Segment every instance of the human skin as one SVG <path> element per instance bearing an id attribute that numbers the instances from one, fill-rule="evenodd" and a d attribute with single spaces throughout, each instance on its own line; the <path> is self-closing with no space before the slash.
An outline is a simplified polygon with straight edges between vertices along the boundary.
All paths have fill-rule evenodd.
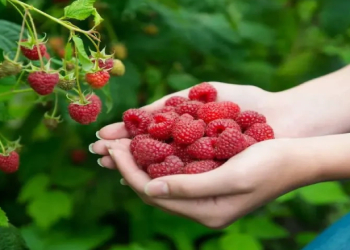
<path id="1" fill-rule="evenodd" d="M 296 188 L 324 181 L 345 179 L 350 178 L 350 134 L 341 134 L 350 131 L 350 116 L 347 111 L 350 106 L 350 84 L 350 67 L 345 67 L 337 72 L 318 78 L 286 91 L 275 93 L 270 93 L 251 86 L 244 86 L 210 82 L 218 89 L 218 101 L 230 100 L 239 104 L 243 110 L 255 110 L 264 114 L 275 131 L 276 139 L 260 142 L 250 147 L 232 158 L 219 168 L 205 173 L 190 175 L 179 175 L 167 176 L 151 180 L 145 172 L 139 169 L 129 151 L 130 138 L 122 123 L 112 124 L 101 129 L 97 134 L 101 139 L 90 146 L 92 152 L 103 155 L 100 164 L 108 168 L 119 170 L 128 186 L 134 190 L 145 203 L 155 206 L 168 212 L 191 219 L 211 228 L 223 228 L 245 215 L 279 196 Z M 168 96 L 143 108 L 150 111 L 161 108 Z M 187 95 L 188 89 L 172 95 Z"/>

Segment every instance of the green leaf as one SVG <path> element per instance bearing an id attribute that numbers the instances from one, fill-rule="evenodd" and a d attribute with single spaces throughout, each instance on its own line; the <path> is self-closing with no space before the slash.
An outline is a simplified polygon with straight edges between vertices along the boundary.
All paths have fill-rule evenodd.
<path id="1" fill-rule="evenodd" d="M 18 201 L 22 203 L 27 202 L 40 196 L 45 193 L 50 183 L 50 181 L 49 177 L 45 174 L 38 174 L 33 177 L 33 178 L 26 182 L 24 186 L 23 186 L 19 195 Z"/>
<path id="2" fill-rule="evenodd" d="M 9 226 L 9 222 L 5 212 L 0 208 L 0 227 L 7 227 Z"/>
<path id="3" fill-rule="evenodd" d="M 0 80 L 0 85 L 14 85 L 16 82 L 16 77 L 14 76 L 10 76 L 2 78 Z"/>
<path id="4" fill-rule="evenodd" d="M 308 244 L 317 237 L 317 233 L 313 232 L 301 232 L 297 234 L 296 238 L 296 242 L 302 247 Z"/>
<path id="5" fill-rule="evenodd" d="M 68 42 L 65 47 L 65 59 L 66 61 L 70 61 L 72 59 L 73 53 L 73 48 L 71 43 L 69 42 Z"/>
<path id="6" fill-rule="evenodd" d="M 102 18 L 94 7 L 93 5 L 96 0 L 76 0 L 70 5 L 64 8 L 64 18 L 68 18 L 80 20 L 84 20 L 90 16 L 92 15 L 94 16 L 95 26 L 99 25 L 103 20 Z"/>
<path id="7" fill-rule="evenodd" d="M 15 23 L 10 22 L 6 20 L 0 20 L 0 49 L 1 49 L 6 53 L 15 51 L 17 46 L 16 42 L 18 41 L 20 32 L 21 30 L 21 26 Z"/>
<path id="8" fill-rule="evenodd" d="M 220 242 L 221 248 L 224 250 L 240 249 L 249 250 L 263 250 L 263 248 L 259 241 L 253 237 L 247 234 L 233 233 L 229 234 L 227 234 L 222 237 L 221 236 Z"/>
<path id="9" fill-rule="evenodd" d="M 5 122 L 12 119 L 12 117 L 9 112 L 7 105 L 3 102 L 0 102 L 0 122 Z"/>
<path id="10" fill-rule="evenodd" d="M 323 182 L 325 183 L 321 183 L 308 186 L 302 188 L 298 190 L 298 191 L 303 198 L 308 202 L 315 205 L 318 205 L 333 204 L 337 202 L 344 202 L 348 201 L 348 197 L 338 182 Z"/>
<path id="11" fill-rule="evenodd" d="M 348 28 L 349 28 L 350 22 L 349 14 L 350 10 L 350 1 L 346 0 L 334 0 L 330 1 L 322 1 L 323 5 L 321 9 L 319 18 L 321 27 L 323 27 L 330 35 L 335 36 L 335 35 L 345 33 Z"/>
<path id="12" fill-rule="evenodd" d="M 273 222 L 273 221 L 266 217 L 255 217 L 251 218 L 248 218 L 243 220 L 242 225 L 243 229 L 245 233 L 256 238 L 263 239 L 273 239 L 284 238 L 290 235 L 289 234 L 289 233 L 286 229 L 279 225 Z"/>
<path id="13" fill-rule="evenodd" d="M 1 0 L 1 3 L 6 6 L 7 4 L 7 0 Z"/>
<path id="14" fill-rule="evenodd" d="M 277 198 L 276 201 L 281 202 L 289 201 L 290 200 L 294 198 L 295 196 L 296 198 L 297 192 L 298 191 L 293 191 L 289 192 Z"/>
<path id="15" fill-rule="evenodd" d="M 73 36 L 73 39 L 76 47 L 78 51 L 78 54 L 81 65 L 82 63 L 82 67 L 85 71 L 89 71 L 93 66 L 93 64 L 89 58 L 85 50 L 83 40 L 76 36 Z"/>
<path id="16" fill-rule="evenodd" d="M 71 215 L 72 209 L 72 201 L 68 194 L 61 191 L 53 191 L 47 192 L 42 194 L 32 201 L 27 207 L 27 212 L 33 219 L 38 226 L 44 229 L 47 229 L 57 222 L 62 218 L 67 218 Z"/>
<path id="17" fill-rule="evenodd" d="M 171 87 L 176 91 L 181 90 L 192 87 L 193 86 L 199 83 L 199 80 L 192 76 L 188 74 L 184 73 L 175 73 L 177 74 L 172 74 L 168 76 L 167 81 L 170 87 Z"/>
<path id="18" fill-rule="evenodd" d="M 52 176 L 52 183 L 60 186 L 72 188 L 81 186 L 85 184 L 94 176 L 94 172 L 90 170 L 84 168 L 80 168 L 69 166 L 68 167 L 68 168 L 61 169 Z"/>

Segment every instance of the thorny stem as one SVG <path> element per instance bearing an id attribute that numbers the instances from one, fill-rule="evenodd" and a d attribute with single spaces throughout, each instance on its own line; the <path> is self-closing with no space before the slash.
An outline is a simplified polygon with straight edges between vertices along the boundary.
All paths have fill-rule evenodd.
<path id="1" fill-rule="evenodd" d="M 20 54 L 20 43 L 22 39 L 25 26 L 26 22 L 26 19 L 28 12 L 26 9 L 24 16 L 23 15 L 23 20 L 20 34 L 19 39 L 16 55 L 14 60 L 16 63 L 18 59 Z"/>
<path id="2" fill-rule="evenodd" d="M 31 15 L 26 8 L 26 13 L 27 13 L 29 18 L 32 25 L 33 30 L 34 34 L 35 41 L 38 53 L 41 66 L 42 70 L 44 70 L 44 64 L 42 56 L 40 50 L 38 40 L 37 34 L 35 26 L 33 19 Z"/>
<path id="3" fill-rule="evenodd" d="M 28 8 L 26 9 L 32 10 L 44 16 L 61 25 L 72 31 L 74 31 L 82 33 L 94 39 L 95 40 L 97 40 L 97 38 L 91 34 L 91 29 L 90 31 L 86 31 L 67 23 L 46 13 L 32 6 L 22 2 L 18 0 L 9 0 L 9 2 L 12 2 L 22 6 L 24 8 Z"/>

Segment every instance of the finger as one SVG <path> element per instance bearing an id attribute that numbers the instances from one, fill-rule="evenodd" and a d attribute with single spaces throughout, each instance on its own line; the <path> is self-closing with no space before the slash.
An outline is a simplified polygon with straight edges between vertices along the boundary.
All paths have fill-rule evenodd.
<path id="1" fill-rule="evenodd" d="M 145 187 L 145 193 L 149 196 L 153 197 L 172 198 L 179 198 L 188 199 L 226 195 L 235 193 L 235 194 L 248 192 L 248 190 L 242 189 L 236 185 L 238 177 L 235 167 L 235 161 L 231 160 L 218 168 L 205 173 L 195 174 L 185 174 L 166 176 L 151 180 Z"/>
<path id="2" fill-rule="evenodd" d="M 115 162 L 113 160 L 110 156 L 103 156 L 103 157 L 98 159 L 97 161 L 98 165 L 104 168 L 113 169 L 113 170 L 117 169 L 116 166 Z"/>
<path id="3" fill-rule="evenodd" d="M 118 122 L 104 127 L 96 133 L 96 135 L 99 139 L 112 140 L 124 138 L 128 138 L 131 136 L 130 135 L 126 129 L 124 123 L 122 122 Z M 168 95 L 150 104 L 140 108 L 141 109 L 146 111 L 151 112 L 155 111 L 164 107 L 165 105 L 166 100 L 173 96 L 180 96 L 187 97 L 189 92 L 189 88 L 184 90 Z"/>
<path id="4" fill-rule="evenodd" d="M 115 142 L 114 140 L 100 140 L 93 143 L 92 142 L 89 146 L 89 151 L 93 154 L 105 155 L 109 155 L 109 154 L 108 150 L 106 146 Z"/>

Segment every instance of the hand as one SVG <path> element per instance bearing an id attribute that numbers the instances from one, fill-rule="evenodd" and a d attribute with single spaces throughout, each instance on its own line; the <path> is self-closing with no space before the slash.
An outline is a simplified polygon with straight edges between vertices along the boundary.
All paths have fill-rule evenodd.
<path id="1" fill-rule="evenodd" d="M 267 122 L 273 127 L 276 138 L 287 137 L 294 137 L 298 129 L 295 125 L 291 131 L 289 123 L 293 121 L 290 115 L 283 110 L 284 106 L 281 100 L 276 101 L 277 97 L 275 93 L 267 92 L 254 86 L 249 86 L 229 84 L 216 82 L 209 82 L 218 90 L 218 101 L 232 101 L 238 104 L 241 108 L 241 110 L 253 110 L 264 114 L 267 119 Z M 89 146 L 91 152 L 104 156 L 98 161 L 100 165 L 109 168 L 115 168 L 115 164 L 108 154 L 105 146 L 107 142 L 112 142 L 117 139 L 125 138 L 129 138 L 129 135 L 122 122 L 120 122 L 106 126 L 96 133 L 97 137 L 102 139 Z M 168 95 L 149 105 L 142 107 L 142 109 L 152 112 L 163 107 L 166 100 L 172 96 L 188 96 L 189 89 L 188 89 Z"/>
<path id="2" fill-rule="evenodd" d="M 159 208 L 167 212 L 188 218 L 211 228 L 224 228 L 235 220 L 282 194 L 290 190 L 313 182 L 316 175 L 312 168 L 306 168 L 292 157 L 288 157 L 294 139 L 280 139 L 265 141 L 254 145 L 232 158 L 219 168 L 202 174 L 167 176 L 151 180 L 146 173 L 137 166 L 129 150 L 130 139 L 121 139 L 109 145 L 109 151 L 125 181 L 139 196 L 145 203 Z"/>

